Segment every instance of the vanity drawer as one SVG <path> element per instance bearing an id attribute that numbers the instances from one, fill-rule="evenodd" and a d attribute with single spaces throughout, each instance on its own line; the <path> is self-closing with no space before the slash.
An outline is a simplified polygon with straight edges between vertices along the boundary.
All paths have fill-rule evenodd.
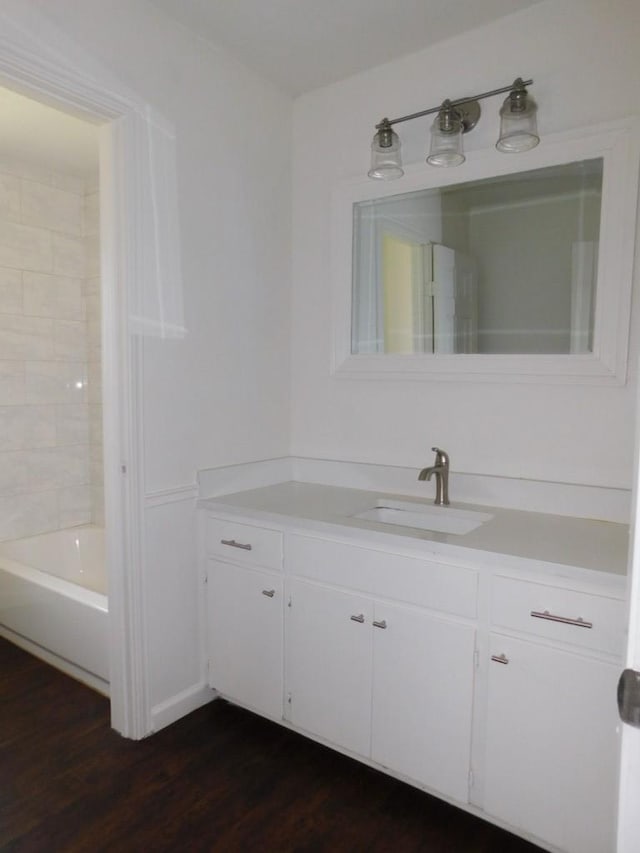
<path id="1" fill-rule="evenodd" d="M 205 521 L 205 545 L 207 554 L 247 565 L 252 565 L 281 570 L 283 560 L 283 535 L 280 531 L 209 517 Z"/>
<path id="2" fill-rule="evenodd" d="M 623 650 L 625 615 L 625 604 L 622 600 L 541 584 L 504 577 L 495 577 L 492 584 L 491 603 L 491 621 L 493 626 L 501 627 L 614 655 L 620 655 Z"/>
<path id="3" fill-rule="evenodd" d="M 448 564 L 345 544 L 331 540 L 319 539 L 293 534 L 287 538 L 286 560 L 289 572 L 300 577 L 365 593 L 369 595 L 403 602 L 472 619 L 477 616 L 477 595 L 478 577 L 475 571 L 461 566 Z"/>

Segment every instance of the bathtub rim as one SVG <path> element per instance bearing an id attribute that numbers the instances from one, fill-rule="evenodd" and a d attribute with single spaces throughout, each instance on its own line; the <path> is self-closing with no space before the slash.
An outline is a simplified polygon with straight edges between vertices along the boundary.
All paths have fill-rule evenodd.
<path id="1" fill-rule="evenodd" d="M 80 525 L 76 525 L 0 541 L 0 566 L 19 566 L 40 572 L 44 575 L 57 578 L 66 583 L 103 595 L 108 599 L 108 584 L 106 560 L 106 530 L 104 526 L 91 522 Z M 100 568 L 97 577 L 93 577 L 92 571 L 86 572 L 94 581 L 91 586 L 83 584 L 75 573 L 79 567 L 81 575 L 84 568 L 93 569 L 97 564 Z M 67 569 L 73 564 L 73 570 L 60 573 L 49 570 L 49 566 L 58 564 L 59 560 Z M 44 540 L 53 540 L 55 552 L 52 560 Z M 80 550 L 76 551 L 78 536 L 84 544 Z M 46 549 L 43 554 L 43 543 Z M 18 553 L 14 553 L 17 545 Z"/>

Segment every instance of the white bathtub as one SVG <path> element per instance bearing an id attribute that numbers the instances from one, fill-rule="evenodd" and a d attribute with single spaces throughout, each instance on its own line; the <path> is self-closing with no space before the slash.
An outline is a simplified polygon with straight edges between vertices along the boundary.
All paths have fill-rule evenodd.
<path id="1" fill-rule="evenodd" d="M 108 694 L 109 683 L 108 650 L 108 604 L 104 552 L 104 531 L 94 525 L 67 529 L 24 539 L 0 542 L 0 635 L 8 639 L 104 693 Z"/>

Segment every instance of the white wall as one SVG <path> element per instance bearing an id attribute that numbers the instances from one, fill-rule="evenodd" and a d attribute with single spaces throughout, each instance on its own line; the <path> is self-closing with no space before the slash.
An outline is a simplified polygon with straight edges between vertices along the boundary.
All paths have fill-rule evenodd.
<path id="1" fill-rule="evenodd" d="M 625 388 L 525 385 L 493 383 L 336 380 L 329 375 L 331 337 L 330 200 L 332 184 L 342 178 L 366 174 L 374 125 L 384 116 L 404 115 L 454 98 L 509 84 L 516 75 L 534 79 L 533 93 L 539 104 L 539 130 L 543 134 L 624 117 L 637 108 L 637 80 L 640 73 L 640 5 L 634 0 L 548 0 L 488 26 L 297 99 L 294 108 L 293 269 L 293 454 L 420 467 L 431 458 L 430 447 L 437 444 L 450 451 L 454 471 L 630 488 L 632 472 L 635 368 L 638 346 L 638 326 L 635 322 L 630 363 L 632 379 Z M 469 150 L 493 146 L 497 133 L 500 98 L 484 101 L 481 122 L 465 141 Z M 418 162 L 426 155 L 430 117 L 400 126 L 405 162 Z"/>
<path id="2" fill-rule="evenodd" d="M 170 722 L 172 701 L 184 712 L 189 709 L 190 692 L 197 696 L 203 673 L 200 639 L 199 606 L 203 585 L 196 566 L 195 508 L 192 500 L 174 500 L 181 487 L 194 483 L 197 469 L 287 454 L 289 443 L 289 361 L 291 101 L 225 53 L 174 24 L 144 0 L 34 0 L 30 3 L 111 70 L 132 90 L 176 127 L 186 340 L 146 339 L 144 349 L 145 488 L 148 497 L 145 522 L 147 561 L 143 577 L 146 602 L 149 693 L 153 719 Z M 168 490 L 167 503 L 156 494 Z"/>
<path id="3" fill-rule="evenodd" d="M 188 335 L 185 341 L 168 343 L 149 339 L 145 354 L 145 415 L 147 422 L 147 490 L 154 491 L 192 482 L 199 467 L 282 454 L 288 449 L 289 389 L 283 379 L 288 369 L 290 218 L 291 100 L 219 49 L 176 25 L 145 0 L 114 0 L 107 5 L 99 0 L 31 0 L 34 5 L 120 77 L 124 83 L 168 119 L 176 127 L 185 314 Z"/>

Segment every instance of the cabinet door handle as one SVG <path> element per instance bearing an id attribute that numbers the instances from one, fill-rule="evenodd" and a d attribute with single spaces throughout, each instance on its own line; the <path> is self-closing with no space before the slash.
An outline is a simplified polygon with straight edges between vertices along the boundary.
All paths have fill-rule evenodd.
<path id="1" fill-rule="evenodd" d="M 572 618 L 552 614 L 546 610 L 542 612 L 534 611 L 529 612 L 531 617 L 555 622 L 590 629 L 593 627 L 593 623 L 586 621 L 582 617 Z"/>
<path id="2" fill-rule="evenodd" d="M 357 622 L 360 623 L 364 623 L 365 619 L 364 615 L 362 614 L 358 614 L 360 615 L 351 615 L 350 617 L 351 621 Z"/>
<path id="3" fill-rule="evenodd" d="M 382 629 L 386 629 L 387 625 L 386 620 L 375 621 L 375 619 L 372 623 L 374 627 Z"/>
<path id="4" fill-rule="evenodd" d="M 263 589 L 262 591 L 262 595 L 267 596 L 265 597 L 273 598 L 275 594 L 275 589 Z"/>
<path id="5" fill-rule="evenodd" d="M 492 655 L 491 658 L 492 661 L 498 663 L 505 665 L 509 665 L 509 660 L 503 652 L 499 655 Z"/>
<path id="6" fill-rule="evenodd" d="M 223 545 L 240 549 L 250 551 L 252 550 L 252 544 L 244 544 L 236 542 L 234 539 L 229 540 L 221 539 L 220 541 Z"/>

